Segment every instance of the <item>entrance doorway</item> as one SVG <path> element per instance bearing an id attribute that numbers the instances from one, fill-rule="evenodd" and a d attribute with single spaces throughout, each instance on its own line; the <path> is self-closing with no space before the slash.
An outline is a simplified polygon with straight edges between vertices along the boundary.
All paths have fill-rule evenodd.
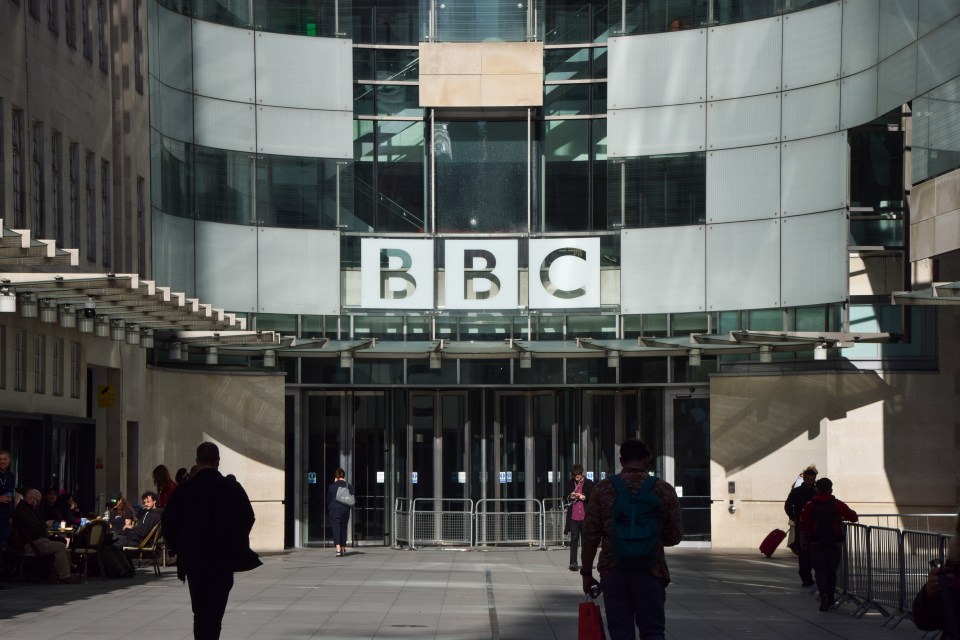
<path id="1" fill-rule="evenodd" d="M 684 541 L 709 543 L 711 527 L 710 468 L 710 412 L 708 391 L 704 390 L 685 393 L 671 390 L 666 393 L 665 412 L 664 454 L 658 465 L 663 471 L 663 478 L 675 486 L 683 511 Z"/>

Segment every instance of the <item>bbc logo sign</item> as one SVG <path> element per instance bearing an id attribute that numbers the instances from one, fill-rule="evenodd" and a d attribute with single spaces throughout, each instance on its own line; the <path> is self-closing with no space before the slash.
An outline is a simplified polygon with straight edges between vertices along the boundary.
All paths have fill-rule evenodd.
<path id="1" fill-rule="evenodd" d="M 435 242 L 444 242 L 444 308 L 459 310 L 484 310 L 598 308 L 600 304 L 600 238 L 579 237 L 575 238 L 509 239 L 412 239 L 368 238 L 361 239 L 361 307 L 371 309 L 433 309 L 438 307 L 434 289 L 435 277 Z M 521 304 L 519 260 L 520 242 L 527 242 L 529 262 L 526 305 Z"/>

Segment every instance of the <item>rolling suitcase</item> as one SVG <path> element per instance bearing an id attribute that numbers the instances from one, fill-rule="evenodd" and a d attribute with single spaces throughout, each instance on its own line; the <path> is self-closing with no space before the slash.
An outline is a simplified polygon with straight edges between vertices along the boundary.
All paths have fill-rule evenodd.
<path id="1" fill-rule="evenodd" d="M 780 529 L 775 529 L 768 534 L 760 545 L 759 550 L 767 557 L 771 557 L 772 555 L 781 543 L 786 537 L 786 532 Z"/>

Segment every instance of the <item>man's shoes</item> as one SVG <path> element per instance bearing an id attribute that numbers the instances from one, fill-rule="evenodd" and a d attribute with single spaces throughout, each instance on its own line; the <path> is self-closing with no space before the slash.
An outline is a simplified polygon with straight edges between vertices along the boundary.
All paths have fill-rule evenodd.
<path id="1" fill-rule="evenodd" d="M 830 608 L 830 599 L 827 597 L 822 597 L 821 602 L 819 607 L 819 611 L 824 612 L 828 611 Z"/>
<path id="2" fill-rule="evenodd" d="M 80 576 L 76 575 L 72 575 L 64 578 L 59 578 L 58 583 L 61 584 L 76 584 L 80 582 Z"/>
<path id="3" fill-rule="evenodd" d="M 569 568 L 570 571 L 578 571 L 580 566 L 574 563 L 571 563 L 568 568 Z"/>

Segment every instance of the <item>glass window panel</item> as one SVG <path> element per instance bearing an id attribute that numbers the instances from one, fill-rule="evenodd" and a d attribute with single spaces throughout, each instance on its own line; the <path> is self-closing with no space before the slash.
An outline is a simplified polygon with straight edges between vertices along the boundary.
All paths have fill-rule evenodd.
<path id="1" fill-rule="evenodd" d="M 458 340 L 457 317 L 442 316 L 436 318 L 435 323 L 436 339 L 453 340 Z"/>
<path id="2" fill-rule="evenodd" d="M 349 384 L 350 380 L 350 369 L 344 368 L 339 366 L 339 359 L 335 357 L 328 358 L 301 358 L 301 382 L 305 384 L 316 384 L 320 383 L 335 384 Z"/>
<path id="3" fill-rule="evenodd" d="M 775 331 L 780 332 L 784 330 L 783 323 L 784 325 L 783 311 L 778 309 L 762 309 L 749 311 L 749 330 L 754 331 Z"/>
<path id="4" fill-rule="evenodd" d="M 600 47 L 592 49 L 593 62 L 592 78 L 597 79 L 607 78 L 608 58 L 608 49 L 605 47 Z"/>
<path id="5" fill-rule="evenodd" d="M 274 314 L 260 313 L 256 315 L 256 329 L 259 331 L 275 331 L 285 335 L 295 335 L 297 316 L 293 314 Z"/>
<path id="6" fill-rule="evenodd" d="M 673 314 L 671 317 L 671 334 L 675 336 L 683 336 L 692 333 L 706 333 L 708 329 L 708 313 L 687 313 Z"/>
<path id="7" fill-rule="evenodd" d="M 621 222 L 619 203 L 619 198 L 615 201 L 616 206 L 611 209 L 608 203 L 608 192 L 606 188 L 608 177 L 607 148 L 607 123 L 606 119 L 590 120 L 591 134 L 591 148 L 595 162 L 592 163 L 593 175 L 592 191 L 593 217 L 593 229 L 609 229 L 618 228 Z"/>
<path id="8" fill-rule="evenodd" d="M 545 149 L 544 160 L 545 188 L 544 201 L 545 231 L 576 231 L 591 229 L 590 200 L 591 189 L 590 178 L 590 122 L 585 120 L 568 120 L 564 121 L 546 121 Z"/>
<path id="9" fill-rule="evenodd" d="M 338 167 L 338 163 L 335 159 L 274 156 L 263 155 L 257 162 L 257 218 L 260 223 L 271 226 L 332 229 L 337 225 L 337 209 L 339 192 L 347 189 L 338 190 L 338 179 L 345 185 L 352 184 L 352 173 L 349 166 Z"/>
<path id="10" fill-rule="evenodd" d="M 607 111 L 607 98 L 608 84 L 604 82 L 589 85 L 591 93 L 591 104 L 590 113 L 596 115 L 606 115 Z"/>
<path id="11" fill-rule="evenodd" d="M 564 49 L 545 49 L 544 54 L 544 80 L 549 81 L 558 81 L 586 79 L 590 78 L 590 64 L 591 50 L 586 48 L 582 49 Z"/>
<path id="12" fill-rule="evenodd" d="M 441 361 L 441 369 L 431 369 L 427 360 L 407 360 L 407 383 L 412 385 L 415 384 L 457 384 L 458 359 L 445 359 Z"/>
<path id="13" fill-rule="evenodd" d="M 376 68 L 378 80 L 401 81 L 416 81 L 419 77 L 419 50 L 382 49 L 376 52 Z"/>
<path id="14" fill-rule="evenodd" d="M 354 215 L 352 219 L 343 221 L 351 231 L 373 231 L 375 227 L 375 218 L 374 161 L 375 143 L 374 122 L 365 120 L 354 120 L 354 188 Z"/>
<path id="15" fill-rule="evenodd" d="M 575 338 L 614 339 L 617 337 L 617 319 L 615 315 L 583 316 L 572 315 L 567 317 L 567 338 L 571 340 Z"/>
<path id="16" fill-rule="evenodd" d="M 404 362 L 402 359 L 388 360 L 378 360 L 355 358 L 353 364 L 353 384 L 397 384 L 403 381 Z"/>
<path id="17" fill-rule="evenodd" d="M 253 0 L 255 25 L 259 29 L 272 32 L 317 37 L 342 37 L 351 32 L 350 10 L 338 11 L 343 6 L 336 2 L 317 2 L 313 0 Z"/>
<path id="18" fill-rule="evenodd" d="M 882 201 L 902 200 L 904 186 L 902 166 L 904 149 L 904 134 L 900 131 L 892 131 L 886 125 L 875 122 L 849 130 L 847 135 L 850 152 L 850 206 L 879 208 Z"/>
<path id="19" fill-rule="evenodd" d="M 377 231 L 422 232 L 425 225 L 425 211 L 424 122 L 377 122 L 377 159 L 376 170 L 377 196 L 375 202 Z"/>
<path id="20" fill-rule="evenodd" d="M 507 317 L 461 317 L 460 322 L 461 340 L 494 341 L 500 341 L 511 338 L 511 318 Z"/>
<path id="21" fill-rule="evenodd" d="M 702 224 L 705 218 L 706 170 L 705 153 L 695 153 L 660 155 L 626 159 L 623 163 L 623 175 L 616 166 L 611 176 L 609 194 L 615 202 L 619 201 L 621 174 L 626 182 L 625 189 L 626 226 L 639 227 L 657 227 Z"/>
<path id="22" fill-rule="evenodd" d="M 436 12 L 434 23 L 436 32 L 434 39 L 444 42 L 473 42 L 494 41 L 521 42 L 527 40 L 527 27 L 528 13 L 532 5 L 511 0 L 456 0 L 451 2 L 432 4 Z M 425 1 L 423 14 L 427 15 L 428 9 Z"/>
<path id="23" fill-rule="evenodd" d="M 236 27 L 245 27 L 251 24 L 250 6 L 248 0 L 192 0 L 193 17 L 198 19 Z"/>
<path id="24" fill-rule="evenodd" d="M 519 361 L 515 361 L 514 368 L 514 383 L 525 385 L 558 385 L 563 384 L 564 370 L 562 359 L 552 358 L 538 358 L 533 356 L 530 368 L 523 368 L 519 366 Z"/>
<path id="25" fill-rule="evenodd" d="M 723 311 L 718 314 L 719 318 L 719 323 L 715 331 L 718 335 L 725 335 L 732 331 L 738 331 L 744 328 L 741 319 L 741 311 Z"/>
<path id="26" fill-rule="evenodd" d="M 902 247 L 904 243 L 904 221 L 900 219 L 859 219 L 851 216 L 850 223 L 850 237 L 849 242 L 852 246 L 863 247 Z"/>
<path id="27" fill-rule="evenodd" d="M 589 115 L 590 84 L 564 84 L 562 85 L 548 85 L 544 87 L 544 113 L 549 116 L 570 115 Z"/>
<path id="28" fill-rule="evenodd" d="M 617 368 L 607 366 L 607 358 L 566 358 L 566 365 L 567 384 L 610 384 L 616 382 L 616 374 Z"/>
<path id="29" fill-rule="evenodd" d="M 620 357 L 620 383 L 662 383 L 667 382 L 668 358 L 664 357 Z"/>
<path id="30" fill-rule="evenodd" d="M 544 340 L 560 340 L 564 339 L 564 316 L 541 316 L 533 319 L 534 325 L 537 329 L 537 339 Z"/>
<path id="31" fill-rule="evenodd" d="M 625 315 L 620 318 L 623 326 L 623 335 L 625 339 L 630 339 L 640 337 L 654 337 L 658 336 L 662 337 L 667 335 L 667 324 L 668 314 L 649 314 L 641 315 L 637 314 Z"/>
<path id="32" fill-rule="evenodd" d="M 204 147 L 195 147 L 193 156 L 194 164 L 193 171 L 195 195 L 195 207 L 197 219 L 238 224 L 251 224 L 254 219 L 251 209 L 251 157 L 249 153 L 229 151 Z"/>
<path id="33" fill-rule="evenodd" d="M 423 109 L 419 107 L 419 87 L 415 85 L 375 85 L 377 115 L 385 116 L 412 116 L 422 117 Z"/>
<path id="34" fill-rule="evenodd" d="M 354 339 L 373 338 L 391 340 L 403 340 L 404 335 L 403 328 L 403 317 L 354 316 L 353 321 L 353 335 Z"/>
<path id="35" fill-rule="evenodd" d="M 366 84 L 354 85 L 354 115 L 375 115 L 375 100 L 374 85 Z"/>
<path id="36" fill-rule="evenodd" d="M 352 4 L 353 26 L 353 40 L 358 43 L 379 44 L 409 45 L 418 43 L 420 31 L 419 8 L 419 0 L 353 0 Z"/>
<path id="37" fill-rule="evenodd" d="M 467 385 L 474 384 L 510 384 L 510 360 L 476 360 L 460 359 L 460 366 L 461 384 Z"/>
<path id="38" fill-rule="evenodd" d="M 190 217 L 192 209 L 188 176 L 188 156 L 191 146 L 185 143 L 165 138 L 154 132 L 152 138 L 157 157 L 154 163 L 154 172 L 160 173 L 152 179 L 153 200 L 161 211 L 184 217 Z"/>
<path id="39" fill-rule="evenodd" d="M 353 78 L 356 81 L 371 80 L 376 80 L 375 63 L 375 50 L 366 48 L 353 48 Z"/>
<path id="40" fill-rule="evenodd" d="M 591 41 L 590 24 L 591 26 L 590 16 L 594 6 L 590 4 L 555 2 L 547 2 L 544 6 L 545 19 L 544 30 L 544 43 L 549 44 L 561 44 L 584 43 Z"/>
<path id="41" fill-rule="evenodd" d="M 336 339 L 336 318 L 331 318 L 330 333 L 325 332 L 324 316 L 314 315 L 303 315 L 301 318 L 301 330 L 300 335 L 307 338 L 328 337 L 332 339 Z"/>
<path id="42" fill-rule="evenodd" d="M 436 170 L 436 200 L 439 232 L 516 232 L 526 228 L 527 158 L 527 123 L 523 121 L 452 121 L 435 123 L 434 135 Z"/>
<path id="43" fill-rule="evenodd" d="M 793 330 L 802 332 L 807 331 L 812 332 L 831 331 L 830 327 L 828 307 L 818 306 L 811 307 L 803 307 L 790 310 L 794 325 Z"/>

